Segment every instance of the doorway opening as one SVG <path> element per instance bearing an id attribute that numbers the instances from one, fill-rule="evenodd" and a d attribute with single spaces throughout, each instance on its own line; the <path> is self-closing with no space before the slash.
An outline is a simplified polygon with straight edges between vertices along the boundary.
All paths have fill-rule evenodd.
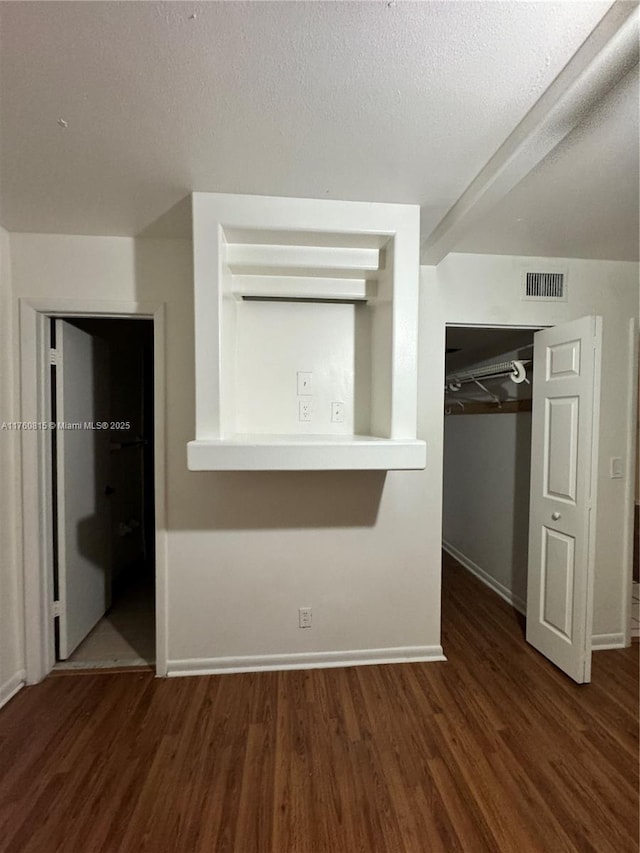
<path id="1" fill-rule="evenodd" d="M 57 427 L 51 430 L 52 554 L 54 609 L 55 669 L 77 669 L 151 665 L 155 662 L 156 613 L 155 608 L 154 403 L 154 320 L 138 318 L 49 318 L 51 353 L 51 420 Z"/>
<path id="2" fill-rule="evenodd" d="M 447 554 L 515 608 L 522 615 L 519 619 L 523 633 L 526 613 L 531 452 L 533 339 L 535 328 L 448 327 L 446 331 L 443 505 L 443 549 Z M 514 362 L 523 368 L 514 372 L 509 366 Z"/>

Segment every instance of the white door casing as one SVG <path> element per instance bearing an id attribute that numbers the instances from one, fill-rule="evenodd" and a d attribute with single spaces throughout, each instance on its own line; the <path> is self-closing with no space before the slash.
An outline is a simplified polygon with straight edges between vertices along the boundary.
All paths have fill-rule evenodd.
<path id="1" fill-rule="evenodd" d="M 109 498 L 105 492 L 109 476 L 109 354 L 106 342 L 77 328 L 66 321 L 58 319 L 55 323 L 56 333 L 56 419 L 59 425 L 56 434 L 56 484 L 58 563 L 59 657 L 63 660 L 69 656 L 105 613 L 110 601 L 110 560 L 111 532 Z M 106 422 L 108 428 L 98 428 Z"/>
<path id="2" fill-rule="evenodd" d="M 26 423 L 50 420 L 49 327 L 50 317 L 113 318 L 140 317 L 152 319 L 154 326 L 154 477 L 156 536 L 156 675 L 167 675 L 167 568 L 168 564 L 166 516 L 165 463 L 165 346 L 165 303 L 109 300 L 42 298 L 19 297 L 21 416 Z M 50 436 L 46 431 L 26 430 L 21 435 L 22 459 L 22 506 L 25 622 L 25 675 L 27 684 L 34 684 L 43 679 L 54 666 L 54 625 L 51 588 L 53 575 L 52 560 L 51 467 Z"/>
<path id="3" fill-rule="evenodd" d="M 589 316 L 538 332 L 534 337 L 534 368 L 527 613 L 527 641 L 578 683 L 590 681 L 593 604 L 595 529 L 602 318 Z"/>

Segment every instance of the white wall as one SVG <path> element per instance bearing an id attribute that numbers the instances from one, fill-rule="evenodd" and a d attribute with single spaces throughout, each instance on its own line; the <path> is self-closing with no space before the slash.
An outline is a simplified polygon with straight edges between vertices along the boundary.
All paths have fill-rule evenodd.
<path id="1" fill-rule="evenodd" d="M 246 301 L 237 303 L 235 368 L 236 372 L 236 428 L 239 433 L 354 434 L 354 418 L 355 308 L 354 304 L 343 304 Z M 299 422 L 297 386 L 297 371 L 312 372 L 312 398 L 312 406 L 312 421 Z M 344 423 L 331 423 L 331 404 L 334 400 L 344 402 Z"/>
<path id="2" fill-rule="evenodd" d="M 237 473 L 189 472 L 186 466 L 186 443 L 194 437 L 194 359 L 191 243 L 183 241 L 12 234 L 14 297 L 161 301 L 167 304 L 166 476 L 168 532 L 168 654 L 170 671 L 204 671 L 227 666 L 279 665 L 370 658 L 426 657 L 439 654 L 439 549 L 441 533 L 439 519 L 429 524 L 430 472 L 273 472 Z M 313 607 L 313 628 L 298 629 L 298 607 Z"/>
<path id="3" fill-rule="evenodd" d="M 531 438 L 531 412 L 499 414 L 453 415 L 445 418 L 444 447 L 443 540 L 457 558 L 520 609 L 524 611 L 526 602 Z"/>
<path id="4" fill-rule="evenodd" d="M 18 460 L 19 454 L 20 432 L 0 427 L 0 657 L 0 707 L 18 689 L 24 680 L 23 661 L 23 643 L 22 568 L 18 550 L 20 521 L 20 489 Z M 0 425 L 18 420 L 17 395 L 13 354 L 14 337 L 12 318 L 11 271 L 9 234 L 0 227 Z"/>
<path id="5" fill-rule="evenodd" d="M 626 458 L 629 477 L 633 466 L 633 459 L 627 459 L 631 425 L 627 414 L 631 364 L 629 321 L 638 315 L 638 263 L 567 260 L 569 275 L 568 303 L 525 302 L 520 299 L 521 272 L 526 259 L 504 256 L 451 254 L 436 269 L 427 267 L 422 269 L 422 307 L 420 325 L 421 362 L 424 366 L 421 388 L 434 404 L 429 419 L 428 456 L 431 462 L 427 468 L 430 498 L 427 519 L 433 526 L 441 523 L 441 500 L 443 435 L 442 416 L 445 324 L 542 326 L 553 325 L 588 314 L 601 314 L 604 320 L 602 375 L 602 409 L 600 437 L 599 501 L 597 519 L 598 550 L 596 556 L 594 635 L 622 635 L 625 629 L 624 590 L 629 585 L 629 568 L 625 560 L 628 489 L 626 479 L 609 479 L 609 460 L 612 455 Z M 429 551 L 428 565 L 436 560 L 436 551 Z"/>
<path id="6" fill-rule="evenodd" d="M 602 458 L 595 633 L 621 632 L 623 571 L 624 480 L 608 480 L 608 456 L 626 456 L 625 398 L 628 390 L 629 350 L 628 319 L 638 311 L 637 263 L 570 261 L 570 302 L 558 305 L 520 302 L 519 259 L 495 256 L 450 255 L 438 268 L 423 268 L 420 298 L 420 387 L 418 437 L 427 439 L 427 469 L 422 472 L 275 472 L 237 473 L 189 472 L 186 466 L 186 442 L 194 437 L 194 370 L 191 244 L 183 241 L 11 234 L 13 309 L 17 321 L 17 297 L 161 301 L 167 303 L 166 473 L 168 533 L 168 642 L 170 671 L 203 671 L 229 666 L 274 665 L 437 654 L 440 640 L 440 550 L 442 526 L 443 386 L 445 323 L 545 325 L 593 312 L 604 315 Z M 21 630 L 11 606 L 10 661 L 15 663 Z M 302 630 L 297 627 L 297 607 L 313 607 L 314 627 Z M 4 498 L 10 509 L 20 504 L 17 483 Z M 13 524 L 13 512 L 3 511 L 4 524 Z M 2 394 L 5 407 L 12 394 Z"/>

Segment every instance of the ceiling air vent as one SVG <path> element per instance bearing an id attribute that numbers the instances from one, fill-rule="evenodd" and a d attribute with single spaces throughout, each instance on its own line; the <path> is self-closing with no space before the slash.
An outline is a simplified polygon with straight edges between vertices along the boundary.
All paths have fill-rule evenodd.
<path id="1" fill-rule="evenodd" d="M 566 280 L 566 273 L 557 271 L 525 271 L 523 278 L 523 299 L 528 300 L 557 301 L 567 301 Z"/>

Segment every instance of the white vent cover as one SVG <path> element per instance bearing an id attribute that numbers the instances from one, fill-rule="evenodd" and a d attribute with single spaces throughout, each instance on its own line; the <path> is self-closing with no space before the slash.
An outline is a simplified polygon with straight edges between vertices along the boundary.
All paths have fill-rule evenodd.
<path id="1" fill-rule="evenodd" d="M 522 298 L 526 300 L 549 301 L 567 301 L 566 274 L 564 271 L 525 271 L 523 274 L 523 287 Z"/>

